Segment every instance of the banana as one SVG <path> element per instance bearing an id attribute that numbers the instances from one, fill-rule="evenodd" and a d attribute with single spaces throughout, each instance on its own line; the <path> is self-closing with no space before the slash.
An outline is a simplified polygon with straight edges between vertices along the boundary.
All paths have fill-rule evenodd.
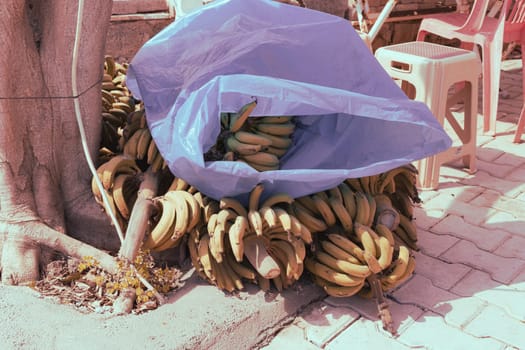
<path id="1" fill-rule="evenodd" d="M 245 163 L 254 169 L 259 172 L 270 171 L 274 171 L 279 169 L 279 164 L 271 165 L 264 165 L 259 163 L 249 162 L 241 158 L 237 160 Z"/>
<path id="2" fill-rule="evenodd" d="M 368 222 L 370 217 L 370 205 L 367 198 L 364 193 L 360 192 L 355 192 L 356 208 L 356 215 L 354 219 L 354 224 L 357 223 L 364 224 L 362 225 L 367 225 Z"/>
<path id="3" fill-rule="evenodd" d="M 160 196 L 155 202 L 159 209 L 160 217 L 153 229 L 151 231 L 149 235 L 147 235 L 142 245 L 143 249 L 154 249 L 170 239 L 172 235 L 173 230 L 173 226 L 175 221 L 176 212 L 174 203 Z"/>
<path id="4" fill-rule="evenodd" d="M 348 286 L 346 287 L 356 286 L 364 282 L 362 278 L 354 278 L 346 274 L 340 273 L 319 262 L 316 261 L 311 258 L 306 258 L 304 264 L 307 270 L 313 274 L 318 276 L 332 283 L 342 286 Z"/>
<path id="5" fill-rule="evenodd" d="M 264 190 L 264 186 L 262 183 L 258 183 L 250 192 L 248 200 L 248 207 L 249 211 L 258 211 L 261 196 Z"/>
<path id="6" fill-rule="evenodd" d="M 348 186 L 355 192 L 365 192 L 365 189 L 363 189 L 360 182 L 358 178 L 347 178 L 345 181 Z"/>
<path id="7" fill-rule="evenodd" d="M 278 207 L 273 208 L 273 209 L 281 225 L 286 233 L 291 233 L 292 231 L 292 222 L 291 215 L 283 209 Z"/>
<path id="8" fill-rule="evenodd" d="M 307 195 L 306 196 L 302 196 L 296 199 L 297 202 L 306 209 L 309 214 L 313 216 L 320 215 L 322 214 L 319 212 L 315 203 L 311 196 Z"/>
<path id="9" fill-rule="evenodd" d="M 379 223 L 375 225 L 375 230 L 378 235 L 387 239 L 390 245 L 395 246 L 395 241 L 394 236 L 392 232 L 387 226 L 380 223 Z"/>
<path id="10" fill-rule="evenodd" d="M 399 174 L 404 171 L 402 167 L 398 167 L 381 174 L 380 175 L 378 182 L 378 193 L 383 193 L 387 187 L 392 187 L 391 183 L 394 182 L 394 178 Z"/>
<path id="11" fill-rule="evenodd" d="M 400 214 L 400 226 L 402 226 L 409 238 L 412 242 L 416 243 L 418 238 L 417 235 L 417 228 L 413 221 L 404 215 Z"/>
<path id="12" fill-rule="evenodd" d="M 127 157 L 123 155 L 116 155 L 103 165 L 104 166 L 99 174 L 99 178 L 100 178 L 104 188 L 108 190 L 112 189 L 114 178 L 117 174 L 135 174 L 141 171 L 140 170 L 134 160 Z"/>
<path id="13" fill-rule="evenodd" d="M 149 144 L 146 156 L 147 163 L 151 165 L 154 161 L 157 156 L 158 156 L 159 152 L 159 151 L 153 138 L 151 140 Z"/>
<path id="14" fill-rule="evenodd" d="M 272 147 L 278 148 L 281 149 L 289 149 L 292 144 L 292 139 L 288 136 L 278 136 L 267 133 L 254 129 L 254 133 L 261 136 L 268 138 L 272 143 Z"/>
<path id="15" fill-rule="evenodd" d="M 291 204 L 294 202 L 294 198 L 289 195 L 289 194 L 281 192 L 282 193 L 276 193 L 272 195 L 262 202 L 261 207 L 272 207 L 274 206 L 282 203 Z"/>
<path id="16" fill-rule="evenodd" d="M 191 231 L 200 222 L 201 218 L 201 208 L 198 202 L 193 195 L 188 192 L 184 191 L 176 192 L 170 191 L 166 193 L 168 197 L 175 194 L 182 196 L 187 203 L 189 211 L 189 219 L 188 226 L 186 231 Z"/>
<path id="17" fill-rule="evenodd" d="M 163 196 L 168 200 L 174 203 L 175 207 L 176 214 L 175 223 L 173 230 L 172 240 L 176 240 L 180 237 L 186 233 L 190 223 L 190 210 L 188 204 L 183 195 L 184 191 L 170 191 Z"/>
<path id="18" fill-rule="evenodd" d="M 255 144 L 243 143 L 238 140 L 233 136 L 231 136 L 226 139 L 227 150 L 239 155 L 245 156 L 254 155 L 263 150 L 263 146 L 259 144 Z"/>
<path id="19" fill-rule="evenodd" d="M 261 215 L 259 211 L 255 210 L 250 210 L 248 213 L 248 220 L 250 228 L 255 232 L 257 236 L 262 236 L 263 234 L 263 223 Z"/>
<path id="20" fill-rule="evenodd" d="M 364 265 L 351 263 L 346 260 L 337 259 L 330 255 L 322 251 L 316 251 L 315 256 L 320 262 L 338 272 L 347 274 L 353 277 L 358 278 L 365 278 L 369 276 L 371 272 L 368 266 Z"/>
<path id="21" fill-rule="evenodd" d="M 243 216 L 237 216 L 234 223 L 230 227 L 228 233 L 231 249 L 236 260 L 240 263 L 243 259 L 244 251 L 244 241 L 243 243 L 244 236 L 249 226 L 247 218 Z"/>
<path id="22" fill-rule="evenodd" d="M 261 151 L 254 154 L 246 155 L 242 155 L 239 157 L 247 162 L 251 165 L 255 164 L 256 166 L 261 165 L 259 166 L 274 168 L 279 166 L 279 159 L 275 155 L 265 152 Z"/>
<path id="23" fill-rule="evenodd" d="M 291 122 L 292 121 L 294 117 L 292 116 L 266 116 L 264 117 L 260 117 L 255 119 L 256 124 L 257 123 L 275 123 L 279 124 Z"/>
<path id="24" fill-rule="evenodd" d="M 411 239 L 409 235 L 405 230 L 403 226 L 400 225 L 393 231 L 395 240 L 396 238 L 400 240 L 402 244 L 406 244 L 409 248 L 413 250 L 418 251 L 419 249 L 416 242 Z"/>
<path id="25" fill-rule="evenodd" d="M 289 150 L 287 149 L 279 148 L 271 146 L 268 146 L 265 150 L 265 152 L 272 154 L 279 158 L 283 157 L 286 153 Z"/>
<path id="26" fill-rule="evenodd" d="M 398 211 L 393 207 L 391 199 L 387 195 L 383 194 L 376 194 L 374 197 L 376 204 L 376 208 L 375 219 L 376 225 L 382 224 L 389 228 L 390 230 L 394 230 L 399 224 L 400 219 Z"/>
<path id="27" fill-rule="evenodd" d="M 219 289 L 227 291 L 231 293 L 235 290 L 235 285 L 231 277 L 226 270 L 223 264 L 216 261 L 211 254 L 209 257 L 212 268 L 215 273 L 216 280 L 216 284 Z"/>
<path id="28" fill-rule="evenodd" d="M 379 256 L 376 248 L 375 242 L 372 236 L 370 227 L 360 224 L 356 222 L 354 225 L 354 231 L 356 235 L 361 243 L 364 249 L 364 251 L 375 257 Z"/>
<path id="29" fill-rule="evenodd" d="M 320 232 L 325 231 L 328 227 L 324 221 L 320 220 L 308 213 L 307 209 L 298 203 L 294 203 L 294 209 L 295 215 L 304 226 L 306 226 L 311 233 Z"/>
<path id="30" fill-rule="evenodd" d="M 129 174 L 120 174 L 115 177 L 112 192 L 112 194 L 115 205 L 121 215 L 125 219 L 129 219 L 132 207 L 128 205 L 128 201 L 126 200 L 125 191 L 126 182 L 133 176 Z"/>
<path id="31" fill-rule="evenodd" d="M 344 206 L 343 202 L 334 197 L 330 197 L 329 200 L 329 204 L 332 210 L 335 214 L 340 223 L 345 231 L 346 232 L 351 233 L 353 230 L 353 224 L 352 219 L 350 215 Z"/>
<path id="32" fill-rule="evenodd" d="M 344 203 L 342 194 L 338 186 L 336 187 L 330 188 L 328 191 L 329 197 L 333 198 L 338 201 L 342 204 Z"/>
<path id="33" fill-rule="evenodd" d="M 377 274 L 381 272 L 382 270 L 382 268 L 379 263 L 376 257 L 369 252 L 365 250 L 364 254 L 365 260 L 370 270 L 373 274 Z"/>
<path id="34" fill-rule="evenodd" d="M 186 191 L 189 187 L 190 186 L 184 179 L 175 176 L 170 186 L 167 191 L 167 192 L 174 191 Z"/>
<path id="35" fill-rule="evenodd" d="M 156 156 L 153 160 L 150 166 L 153 172 L 155 173 L 159 171 L 164 168 L 166 163 L 160 152 L 158 152 Z"/>
<path id="36" fill-rule="evenodd" d="M 213 234 L 217 225 L 217 223 L 218 213 L 214 213 L 210 215 L 210 217 L 207 222 L 207 230 L 208 234 Z"/>
<path id="37" fill-rule="evenodd" d="M 123 153 L 128 156 L 132 159 L 137 159 L 137 151 L 138 143 L 141 137 L 141 136 L 145 129 L 138 129 L 131 135 L 124 145 Z"/>
<path id="38" fill-rule="evenodd" d="M 410 198 L 409 197 L 409 196 L 404 193 L 393 193 L 391 199 L 392 206 L 400 213 L 411 219 L 414 217 L 414 204 Z"/>
<path id="39" fill-rule="evenodd" d="M 210 237 L 210 245 L 209 250 L 212 256 L 218 263 L 222 263 L 223 259 L 224 247 L 224 239 L 226 228 L 225 226 L 217 224 L 213 233 Z"/>
<path id="40" fill-rule="evenodd" d="M 405 246 L 401 245 L 398 251 L 398 255 L 394 263 L 394 267 L 390 273 L 382 278 L 382 282 L 383 281 L 390 283 L 394 283 L 400 280 L 405 274 L 407 270 L 408 264 L 410 257 L 410 253 L 409 249 Z"/>
<path id="41" fill-rule="evenodd" d="M 204 222 L 209 222 L 211 218 L 212 215 L 218 213 L 219 209 L 220 210 L 218 201 L 212 200 L 205 204 L 202 211 Z"/>
<path id="42" fill-rule="evenodd" d="M 305 243 L 310 244 L 314 241 L 313 240 L 312 234 L 307 226 L 301 223 L 301 228 L 300 237 Z"/>
<path id="43" fill-rule="evenodd" d="M 239 112 L 234 114 L 230 115 L 230 132 L 234 133 L 238 131 L 239 131 L 246 121 L 251 113 L 255 108 L 257 104 L 257 100 L 255 100 L 243 106 Z"/>
<path id="44" fill-rule="evenodd" d="M 343 203 L 345 207 L 352 219 L 353 220 L 355 220 L 357 210 L 354 192 L 351 189 L 345 182 L 342 183 L 338 185 L 338 189 L 339 189 L 343 198 Z"/>
<path id="45" fill-rule="evenodd" d="M 246 209 L 239 200 L 236 199 L 231 197 L 224 197 L 220 199 L 219 206 L 220 209 L 230 209 L 234 211 L 238 215 L 243 216 L 247 219 L 248 213 Z"/>
<path id="46" fill-rule="evenodd" d="M 294 132 L 295 128 L 295 124 L 292 122 L 283 123 L 279 124 L 275 123 L 256 123 L 252 127 L 261 132 L 276 136 L 286 136 L 290 135 Z"/>
<path id="47" fill-rule="evenodd" d="M 230 121 L 230 113 L 221 113 L 220 118 L 221 116 L 221 126 L 225 129 L 229 129 Z"/>
<path id="48" fill-rule="evenodd" d="M 262 291 L 266 292 L 270 290 L 270 279 L 262 277 L 262 276 L 258 274 L 257 277 L 257 283 L 261 289 Z"/>
<path id="49" fill-rule="evenodd" d="M 365 280 L 362 281 L 362 283 L 350 287 L 342 286 L 332 283 L 320 277 L 314 275 L 313 282 L 322 287 L 325 292 L 329 295 L 335 297 L 349 297 L 354 295 L 361 291 L 365 283 Z"/>
<path id="50" fill-rule="evenodd" d="M 374 195 L 378 192 L 378 188 L 379 174 L 374 174 L 376 175 L 371 175 L 369 178 L 369 185 L 368 183 L 369 189 L 369 193 L 373 195 Z"/>
<path id="51" fill-rule="evenodd" d="M 336 224 L 336 218 L 329 205 L 326 201 L 322 199 L 319 193 L 315 193 L 312 197 L 318 211 L 320 212 L 323 219 L 327 225 L 328 226 L 332 226 Z"/>
<path id="52" fill-rule="evenodd" d="M 263 205 L 259 211 L 261 215 L 264 220 L 268 225 L 269 228 L 271 229 L 277 226 L 278 224 L 278 220 L 277 216 L 275 212 L 271 207 Z"/>
<path id="53" fill-rule="evenodd" d="M 373 227 L 372 226 L 374 223 L 375 215 L 377 206 L 374 198 L 370 193 L 366 193 L 365 196 L 367 199 L 369 203 L 369 215 L 367 223 L 367 226 Z"/>
<path id="54" fill-rule="evenodd" d="M 338 234 L 330 233 L 332 234 L 328 234 L 328 239 L 332 242 L 338 247 L 342 249 L 362 263 L 365 263 L 366 261 L 364 257 L 364 250 L 355 243 L 349 239 Z"/>
<path id="55" fill-rule="evenodd" d="M 269 249 L 270 255 L 272 252 L 276 253 L 275 257 L 286 267 L 286 276 L 288 280 L 298 280 L 301 275 L 301 271 L 298 265 L 298 258 L 296 255 L 294 247 L 288 241 L 282 240 L 275 240 L 271 242 Z"/>
<path id="56" fill-rule="evenodd" d="M 255 281 L 256 277 L 256 273 L 250 268 L 239 262 L 234 259 L 231 254 L 225 254 L 225 259 L 233 270 L 241 277 L 251 281 Z"/>
<path id="57" fill-rule="evenodd" d="M 358 180 L 361 187 L 363 193 L 368 193 L 370 192 L 369 185 L 370 180 L 369 176 L 365 176 L 357 179 Z"/>
<path id="58" fill-rule="evenodd" d="M 279 276 L 281 271 L 276 261 L 269 255 L 263 242 L 259 237 L 252 235 L 244 239 L 244 253 L 250 263 L 258 273 L 260 275 L 266 279 L 270 279 Z"/>
<path id="59" fill-rule="evenodd" d="M 385 237 L 381 236 L 377 241 L 376 239 L 376 245 L 377 245 L 380 252 L 380 255 L 378 259 L 379 266 L 380 266 L 382 270 L 385 270 L 391 263 L 393 254 L 394 246 L 390 244 L 389 240 Z"/>
<path id="60" fill-rule="evenodd" d="M 240 130 L 233 134 L 234 138 L 240 142 L 241 143 L 245 144 L 260 145 L 264 147 L 267 147 L 272 145 L 272 140 L 265 136 L 260 134 L 257 134 L 250 132 Z"/>
<path id="61" fill-rule="evenodd" d="M 230 263 L 230 259 L 224 259 L 219 265 L 224 269 L 223 273 L 225 274 L 232 283 L 234 288 L 230 287 L 231 288 L 230 292 L 232 292 L 236 290 L 243 290 L 244 286 L 242 282 L 241 277 L 233 267 Z M 235 262 L 233 262 L 237 265 L 239 264 Z"/>
<path id="62" fill-rule="evenodd" d="M 198 246 L 199 242 L 198 238 L 200 235 L 197 229 L 191 232 L 189 237 L 188 244 L 188 249 L 191 261 L 193 266 L 199 277 L 205 280 L 208 279 L 199 260 L 198 250 Z"/>
<path id="63" fill-rule="evenodd" d="M 354 264 L 363 264 L 355 256 L 329 240 L 321 240 L 320 243 L 323 250 L 335 259 L 347 261 Z"/>

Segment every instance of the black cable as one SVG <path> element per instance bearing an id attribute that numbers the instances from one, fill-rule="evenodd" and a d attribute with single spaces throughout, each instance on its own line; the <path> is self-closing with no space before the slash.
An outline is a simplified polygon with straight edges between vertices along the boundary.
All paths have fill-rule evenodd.
<path id="1" fill-rule="evenodd" d="M 0 100 L 44 100 L 65 99 L 75 99 L 80 97 L 102 82 L 102 79 L 97 81 L 86 89 L 75 96 L 46 96 L 48 97 L 40 96 L 41 97 L 35 96 L 29 96 L 9 97 L 1 97 L 0 95 Z"/>

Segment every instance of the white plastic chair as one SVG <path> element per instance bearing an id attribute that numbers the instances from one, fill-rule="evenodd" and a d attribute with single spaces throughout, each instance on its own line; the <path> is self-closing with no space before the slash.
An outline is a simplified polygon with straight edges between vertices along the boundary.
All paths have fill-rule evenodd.
<path id="1" fill-rule="evenodd" d="M 510 0 L 503 0 L 500 15 L 496 18 L 489 16 L 487 12 L 490 0 L 476 0 L 469 14 L 457 13 L 437 14 L 423 19 L 420 25 L 417 41 L 425 40 L 426 35 L 430 33 L 449 39 L 459 39 L 462 43 L 462 47 L 467 48 L 477 45 L 481 46 L 483 84 L 483 114 L 484 118 L 483 131 L 492 135 L 496 134 L 497 105 L 498 106 L 501 64 L 503 45 L 503 35 L 506 15 Z"/>

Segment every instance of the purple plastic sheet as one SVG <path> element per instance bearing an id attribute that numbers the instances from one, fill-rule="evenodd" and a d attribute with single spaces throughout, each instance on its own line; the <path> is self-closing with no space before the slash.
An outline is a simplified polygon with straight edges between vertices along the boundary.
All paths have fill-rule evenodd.
<path id="1" fill-rule="evenodd" d="M 127 84 L 135 97 L 144 101 L 148 124 L 156 144 L 174 174 L 185 179 L 205 194 L 216 199 L 226 196 L 243 196 L 259 183 L 265 183 L 265 195 L 277 192 L 286 192 L 296 197 L 334 187 L 346 178 L 373 175 L 440 152 L 450 147 L 452 142 L 425 104 L 408 99 L 377 62 L 348 21 L 325 13 L 265 0 L 215 1 L 171 24 L 145 44 L 132 60 L 128 72 Z M 292 146 L 282 159 L 280 170 L 260 172 L 241 162 L 219 161 L 205 162 L 203 154 L 215 144 L 220 131 L 220 112 L 237 112 L 256 97 L 257 105 L 250 117 L 294 115 L 297 124 Z"/>

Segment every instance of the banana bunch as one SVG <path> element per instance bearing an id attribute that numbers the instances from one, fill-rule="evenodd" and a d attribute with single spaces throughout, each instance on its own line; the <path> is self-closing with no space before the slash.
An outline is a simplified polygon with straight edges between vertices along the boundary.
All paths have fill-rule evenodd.
<path id="1" fill-rule="evenodd" d="M 161 251 L 173 248 L 179 245 L 183 237 L 197 227 L 201 221 L 201 207 L 198 199 L 194 198 L 201 196 L 200 192 L 193 194 L 183 190 L 172 190 L 167 192 L 162 196 L 154 198 L 154 202 L 157 208 L 157 212 L 151 221 L 151 231 L 147 233 L 142 245 L 143 249 L 148 249 L 154 251 Z"/>
<path id="2" fill-rule="evenodd" d="M 113 151 L 117 150 L 121 132 L 127 120 L 127 116 L 136 109 L 135 101 L 125 85 L 125 81 L 127 69 L 127 64 L 121 64 L 117 62 L 110 56 L 106 56 L 104 63 L 104 71 L 102 81 L 102 128 L 102 144 Z"/>
<path id="3" fill-rule="evenodd" d="M 101 192 L 97 186 L 95 178 L 92 179 L 92 191 L 96 200 L 107 212 L 112 211 L 117 218 L 122 229 L 125 229 L 133 206 L 137 197 L 137 192 L 140 186 L 140 180 L 139 176 L 141 172 L 134 159 L 120 154 L 114 156 L 97 168 L 97 174 L 108 197 L 110 207 L 109 208 L 104 205 Z"/>
<path id="4" fill-rule="evenodd" d="M 236 199 L 231 197 L 224 197 L 209 211 L 210 203 L 206 203 L 202 210 L 206 213 L 203 221 L 207 223 L 190 234 L 189 249 L 193 264 L 201 277 L 215 284 L 220 288 L 231 292 L 236 289 L 242 289 L 242 278 L 258 284 L 264 290 L 268 290 L 272 283 L 279 292 L 291 285 L 302 276 L 304 259 L 306 255 L 306 245 L 312 242 L 311 233 L 299 220 L 285 209 L 294 199 L 283 193 L 274 194 L 263 201 L 259 200 L 264 189 L 260 183 L 250 192 L 248 208 Z"/>
<path id="5" fill-rule="evenodd" d="M 250 114 L 256 106 L 257 100 L 247 104 L 237 113 L 221 113 L 221 126 L 223 130 L 217 143 L 219 148 L 224 148 L 224 160 L 245 162 L 258 171 L 265 171 L 278 170 L 280 166 L 280 159 L 287 151 L 292 143 L 291 136 L 295 129 L 295 125 L 292 116 L 269 116 L 248 118 Z"/>
<path id="6" fill-rule="evenodd" d="M 123 153 L 132 158 L 138 160 L 143 160 L 151 167 L 154 172 L 164 169 L 167 165 L 164 159 L 158 149 L 148 127 L 144 126 L 139 128 L 133 132 L 125 142 L 123 148 Z M 137 119 L 141 116 L 137 113 L 133 113 L 131 116 L 132 118 L 136 117 Z M 132 122 L 130 125 L 134 125 Z"/>

